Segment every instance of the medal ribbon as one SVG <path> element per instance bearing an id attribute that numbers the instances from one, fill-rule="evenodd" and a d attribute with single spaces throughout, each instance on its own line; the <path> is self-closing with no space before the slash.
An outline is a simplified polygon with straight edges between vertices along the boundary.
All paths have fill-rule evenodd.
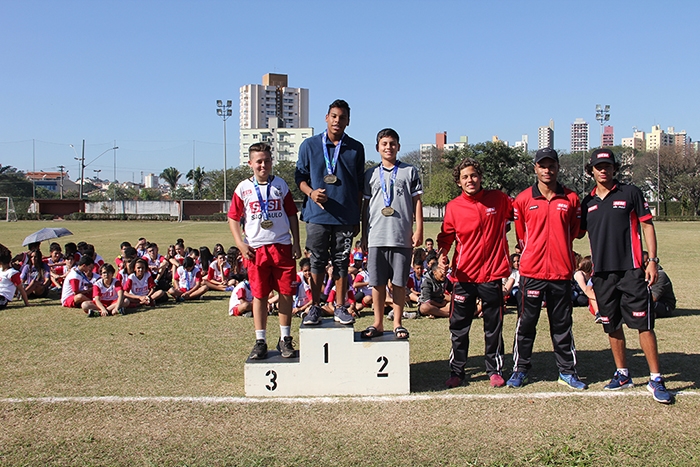
<path id="1" fill-rule="evenodd" d="M 259 202 L 261 213 L 264 220 L 268 220 L 268 201 L 270 196 L 271 184 L 271 177 L 268 177 L 267 184 L 267 191 L 265 200 L 262 199 L 262 197 L 257 179 L 253 176 L 253 182 Z"/>
<path id="2" fill-rule="evenodd" d="M 328 141 L 327 136 L 327 131 L 325 131 L 322 136 L 324 157 L 325 162 L 326 166 L 326 171 L 328 175 L 334 175 L 337 165 L 337 161 L 339 157 L 340 149 L 344 135 L 335 147 L 334 151 L 333 160 L 330 160 L 327 145 Z"/>
<path id="3" fill-rule="evenodd" d="M 385 207 L 390 207 L 392 199 L 393 191 L 393 187 L 395 183 L 396 178 L 398 169 L 398 161 L 394 166 L 390 180 L 390 184 L 388 188 L 386 187 L 384 177 L 384 168 L 382 165 L 380 168 L 380 183 L 382 191 L 384 202 Z"/>

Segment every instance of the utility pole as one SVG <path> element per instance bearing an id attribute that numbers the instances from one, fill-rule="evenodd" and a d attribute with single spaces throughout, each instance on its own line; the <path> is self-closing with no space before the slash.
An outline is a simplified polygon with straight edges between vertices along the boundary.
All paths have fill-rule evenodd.
<path id="1" fill-rule="evenodd" d="M 63 199 L 63 191 L 64 183 L 63 185 L 64 177 L 64 172 L 65 166 L 61 165 L 57 167 L 59 168 L 61 173 L 60 186 L 60 199 Z"/>

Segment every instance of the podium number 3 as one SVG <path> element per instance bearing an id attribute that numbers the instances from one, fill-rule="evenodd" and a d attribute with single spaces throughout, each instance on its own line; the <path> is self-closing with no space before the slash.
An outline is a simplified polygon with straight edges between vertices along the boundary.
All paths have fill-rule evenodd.
<path id="1" fill-rule="evenodd" d="M 270 391 L 274 391 L 277 387 L 277 383 L 276 381 L 277 377 L 277 373 L 273 370 L 268 370 L 265 375 L 269 377 L 270 377 L 270 384 L 265 385 L 266 389 Z"/>
<path id="2" fill-rule="evenodd" d="M 387 357 L 383 356 L 381 356 L 377 359 L 377 363 L 381 363 L 381 367 L 380 367 L 378 372 L 377 373 L 377 377 L 388 377 L 388 373 L 383 371 L 384 370 L 388 364 L 389 361 Z"/>

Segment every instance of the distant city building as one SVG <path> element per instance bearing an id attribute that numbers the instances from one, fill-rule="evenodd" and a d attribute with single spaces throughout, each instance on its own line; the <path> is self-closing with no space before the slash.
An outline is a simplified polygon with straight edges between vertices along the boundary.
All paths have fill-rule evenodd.
<path id="1" fill-rule="evenodd" d="M 554 148 L 554 121 L 550 119 L 549 126 L 539 127 L 538 132 L 538 149 L 549 148 Z"/>
<path id="2" fill-rule="evenodd" d="M 515 142 L 514 147 L 517 148 L 523 148 L 524 153 L 527 153 L 528 149 L 528 135 L 524 134 L 523 136 L 522 134 L 522 139 L 519 141 Z"/>
<path id="3" fill-rule="evenodd" d="M 150 173 L 144 176 L 144 187 L 152 189 L 153 188 L 158 188 L 159 186 L 159 177 L 153 174 L 154 173 Z"/>
<path id="4" fill-rule="evenodd" d="M 585 152 L 589 150 L 589 124 L 581 118 L 577 118 L 574 123 L 571 124 L 571 143 L 570 150 L 572 153 L 577 152 Z"/>
<path id="5" fill-rule="evenodd" d="M 602 146 L 605 147 L 610 147 L 614 146 L 614 131 L 613 126 L 608 125 L 603 128 L 602 142 Z"/>
<path id="6" fill-rule="evenodd" d="M 654 151 L 661 147 L 667 146 L 671 146 L 673 143 L 673 136 L 663 131 L 660 127 L 660 125 L 653 125 L 651 132 L 647 133 L 646 138 L 646 151 Z"/>
<path id="7" fill-rule="evenodd" d="M 429 160 L 434 151 L 443 152 L 462 148 L 468 145 L 468 136 L 460 136 L 460 141 L 452 143 L 447 143 L 447 132 L 443 132 L 441 133 L 436 133 L 436 139 L 435 144 L 425 143 L 427 144 L 420 144 L 419 149 L 422 160 Z"/>
<path id="8" fill-rule="evenodd" d="M 267 134 L 266 142 L 273 147 L 273 157 L 278 160 L 289 160 L 296 161 L 298 157 L 298 148 L 303 140 L 296 140 L 292 146 L 284 141 L 278 141 L 277 135 L 282 129 L 287 130 L 297 129 L 302 131 L 289 131 L 286 136 L 295 138 L 304 134 L 308 136 L 313 135 L 313 129 L 309 127 L 309 90 L 304 88 L 296 88 L 288 87 L 288 77 L 284 74 L 275 74 L 269 73 L 263 76 L 261 85 L 255 84 L 248 84 L 240 87 L 240 164 L 246 164 L 248 159 L 248 147 L 256 141 L 254 136 L 258 135 L 258 139 Z M 284 148 L 284 152 L 277 154 L 276 149 Z M 284 143 L 277 147 L 276 142 Z"/>
<path id="9" fill-rule="evenodd" d="M 248 158 L 248 149 L 251 145 L 259 142 L 263 142 L 268 144 L 272 147 L 272 151 L 275 161 L 288 161 L 297 162 L 299 147 L 304 140 L 314 134 L 313 128 L 283 128 L 277 127 L 275 121 L 271 120 L 271 128 L 240 129 L 241 165 L 247 164 Z"/>
<path id="10" fill-rule="evenodd" d="M 687 134 L 686 130 L 676 132 L 674 127 L 669 127 L 665 133 L 658 125 L 654 125 L 649 133 L 645 133 L 636 129 L 636 126 L 632 138 L 622 138 L 621 143 L 624 147 L 629 147 L 641 151 L 655 151 L 659 148 L 664 147 L 675 147 L 680 148 L 686 151 L 690 150 L 697 146 Z"/>
<path id="11" fill-rule="evenodd" d="M 498 136 L 497 135 L 493 135 L 495 136 L 492 136 L 492 143 L 496 143 L 497 142 L 503 144 L 508 147 L 509 147 L 509 142 L 505 140 L 500 140 Z"/>
<path id="12" fill-rule="evenodd" d="M 644 151 L 646 146 L 646 139 L 645 132 L 634 129 L 633 137 L 629 138 L 621 138 L 621 146 L 625 147 L 640 151 Z"/>
<path id="13" fill-rule="evenodd" d="M 61 189 L 63 185 L 63 192 L 78 190 L 78 184 L 68 179 L 67 172 L 48 172 L 40 171 L 34 172 L 30 171 L 25 173 L 25 177 L 32 182 L 34 188 L 44 188 L 52 192 L 60 193 Z"/>

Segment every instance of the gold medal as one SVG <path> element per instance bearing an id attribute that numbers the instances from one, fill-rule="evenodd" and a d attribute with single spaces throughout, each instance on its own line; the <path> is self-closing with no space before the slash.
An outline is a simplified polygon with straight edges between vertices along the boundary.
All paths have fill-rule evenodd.
<path id="1" fill-rule="evenodd" d="M 390 207 L 386 207 L 381 210 L 382 215 L 389 217 L 393 215 L 395 211 L 394 208 Z"/>
<path id="2" fill-rule="evenodd" d="M 264 229 L 270 229 L 273 225 L 273 221 L 268 219 L 269 220 L 263 220 L 260 225 Z"/>
<path id="3" fill-rule="evenodd" d="M 336 175 L 332 174 L 327 174 L 329 175 L 324 176 L 323 181 L 327 184 L 334 184 L 338 181 L 338 177 Z"/>

